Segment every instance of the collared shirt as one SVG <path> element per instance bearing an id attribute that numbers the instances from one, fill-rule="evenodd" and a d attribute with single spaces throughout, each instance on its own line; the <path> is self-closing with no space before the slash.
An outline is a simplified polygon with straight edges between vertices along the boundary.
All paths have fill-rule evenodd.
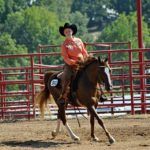
<path id="1" fill-rule="evenodd" d="M 63 57 L 65 62 L 69 65 L 75 65 L 76 61 L 81 58 L 82 60 L 83 56 L 87 56 L 88 54 L 86 49 L 82 41 L 78 38 L 75 38 L 74 36 L 73 40 L 66 39 L 62 45 L 61 49 L 61 53 Z"/>

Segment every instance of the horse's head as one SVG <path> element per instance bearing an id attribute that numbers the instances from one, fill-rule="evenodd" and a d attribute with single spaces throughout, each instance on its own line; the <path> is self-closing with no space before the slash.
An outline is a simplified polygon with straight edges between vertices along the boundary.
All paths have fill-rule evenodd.
<path id="1" fill-rule="evenodd" d="M 109 64 L 108 63 L 108 59 L 106 58 L 105 60 L 101 60 L 99 56 L 98 59 L 99 63 L 98 70 L 98 74 L 99 72 L 98 78 L 99 82 L 104 84 L 105 85 L 105 89 L 108 91 L 112 90 L 112 86 L 110 74 L 111 74 L 111 70 Z"/>

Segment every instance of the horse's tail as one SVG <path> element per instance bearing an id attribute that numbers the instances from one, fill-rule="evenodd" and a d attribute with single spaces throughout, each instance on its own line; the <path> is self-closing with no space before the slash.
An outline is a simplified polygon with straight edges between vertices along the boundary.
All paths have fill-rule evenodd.
<path id="1" fill-rule="evenodd" d="M 53 71 L 48 71 L 50 72 L 46 72 L 44 76 L 44 81 L 45 87 L 42 89 L 40 91 L 37 95 L 36 98 L 36 104 L 39 104 L 39 106 L 42 117 L 44 116 L 44 110 L 45 106 L 47 106 L 48 99 L 50 101 L 52 101 L 52 98 L 50 97 L 52 97 L 49 89 L 48 88 L 48 81 L 51 76 L 55 73 L 57 72 Z"/>

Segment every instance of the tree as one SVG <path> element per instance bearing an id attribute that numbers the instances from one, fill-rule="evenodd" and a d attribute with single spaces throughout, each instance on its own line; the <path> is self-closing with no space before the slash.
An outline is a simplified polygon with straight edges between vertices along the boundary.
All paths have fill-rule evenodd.
<path id="1" fill-rule="evenodd" d="M 54 0 L 35 0 L 37 1 L 33 1 L 32 5 L 35 6 L 43 6 L 47 7 L 52 4 L 53 1 L 56 1 Z"/>
<path id="2" fill-rule="evenodd" d="M 109 5 L 111 9 L 114 9 L 118 14 L 122 14 L 123 12 L 126 13 L 127 16 L 130 12 L 133 12 L 137 10 L 137 5 L 136 0 L 113 0 L 112 2 L 111 0 L 111 5 Z M 140 1 L 142 2 L 142 16 L 144 16 L 144 21 L 146 21 L 147 22 L 149 27 L 150 27 L 150 18 L 149 20 L 150 16 L 150 8 L 149 10 L 150 6 L 150 0 L 144 0 Z"/>
<path id="3" fill-rule="evenodd" d="M 92 37 L 87 34 L 88 33 L 87 26 L 89 20 L 87 16 L 82 14 L 78 11 L 76 11 L 72 13 L 69 11 L 71 11 L 69 6 L 73 5 L 72 4 L 72 2 L 68 0 L 56 0 L 49 6 L 48 10 L 56 13 L 60 21 L 65 22 L 63 23 L 67 22 L 72 23 L 77 25 L 78 29 L 78 31 L 77 36 L 81 38 L 85 41 L 88 42 L 88 41 L 92 41 Z"/>
<path id="4" fill-rule="evenodd" d="M 132 47 L 134 48 L 138 48 L 138 43 L 137 20 L 137 16 L 136 12 L 132 13 L 128 14 L 130 15 L 125 15 L 125 13 L 119 15 L 118 19 L 113 22 L 112 23 L 112 24 L 107 27 L 103 30 L 99 36 L 97 41 L 100 42 L 126 42 L 130 40 L 132 41 Z M 150 47 L 149 40 L 150 42 L 150 37 L 149 35 L 150 31 L 148 27 L 146 22 L 143 21 L 143 25 L 142 23 L 143 29 L 143 41 L 146 46 L 146 47 Z M 119 58 L 119 60 L 127 60 L 127 56 L 125 54 L 121 53 L 122 54 L 113 54 L 113 59 L 116 60 Z M 114 47 L 115 49 L 118 48 L 129 48 L 125 46 L 118 47 Z M 135 60 L 136 59 L 138 58 L 137 55 L 134 55 Z"/>
<path id="5" fill-rule="evenodd" d="M 110 5 L 110 1 L 108 0 L 81 0 L 83 1 L 79 0 L 74 0 L 73 3 L 72 8 L 72 12 L 79 11 L 83 14 L 87 14 L 87 15 L 89 19 L 88 25 L 89 27 L 92 26 L 99 26 L 101 28 L 105 26 L 111 19 L 110 17 L 109 19 L 109 15 L 108 6 Z"/>
<path id="6" fill-rule="evenodd" d="M 144 16 L 144 20 L 147 22 L 149 27 L 150 27 L 150 18 L 149 20 L 150 16 L 150 8 L 149 10 L 150 6 L 150 0 L 142 0 L 142 15 Z"/>
<path id="7" fill-rule="evenodd" d="M 118 14 L 122 14 L 123 12 L 127 15 L 131 12 L 136 11 L 136 0 L 112 0 L 110 5 L 109 5 L 111 9 L 114 9 Z"/>
<path id="8" fill-rule="evenodd" d="M 90 42 L 94 39 L 93 38 L 90 34 L 89 36 L 87 26 L 89 20 L 86 15 L 82 15 L 80 12 L 76 11 L 75 13 L 71 13 L 69 16 L 69 20 L 71 23 L 75 23 L 77 25 L 78 31 L 76 36 L 81 38 L 84 42 Z"/>
<path id="9" fill-rule="evenodd" d="M 119 17 L 107 27 L 102 31 L 98 38 L 98 41 L 113 42 L 120 42 L 127 41 L 131 40 L 133 44 L 133 48 L 138 48 L 138 35 L 137 29 L 138 31 L 137 24 L 137 16 L 136 12 L 132 12 L 128 15 L 127 15 L 124 13 L 119 15 Z M 142 22 L 143 30 L 143 37 L 144 43 L 148 46 L 150 46 L 148 40 L 149 42 L 149 33 L 150 31 L 148 27 L 146 22 L 144 21 Z"/>
<path id="10" fill-rule="evenodd" d="M 29 9 L 25 10 L 24 16 L 24 20 L 25 28 L 24 26 L 25 33 L 21 36 L 23 36 L 23 42 L 25 39 L 26 44 L 30 50 L 30 52 L 32 52 L 36 50 L 39 43 L 40 44 L 44 45 L 49 44 L 57 44 L 61 43 L 61 39 L 59 35 L 58 29 L 61 24 L 56 14 L 52 12 L 49 11 L 43 7 L 37 7 L 33 6 L 32 8 L 27 8 Z"/>
<path id="11" fill-rule="evenodd" d="M 25 10 L 26 8 L 30 6 L 30 4 L 31 0 L 0 0 L 0 22 L 3 23 L 4 23 L 7 18 L 8 14 L 15 12 L 22 11 L 20 10 Z"/>
<path id="12" fill-rule="evenodd" d="M 56 13 L 60 21 L 63 21 L 68 20 L 68 17 L 70 13 L 70 9 L 72 8 L 68 7 L 69 4 L 68 3 L 67 4 L 68 0 L 56 0 L 52 2 L 51 5 L 47 6 L 49 11 L 54 12 Z"/>
<path id="13" fill-rule="evenodd" d="M 26 54 L 27 52 L 27 48 L 23 45 L 18 45 L 16 44 L 16 40 L 15 40 L 10 37 L 12 36 L 8 34 L 4 34 L 0 36 L 0 55 L 4 55 L 8 54 L 6 55 L 19 54 L 17 53 L 22 54 Z M 0 67 L 4 68 L 5 67 L 16 67 L 23 66 L 27 65 L 27 64 L 24 58 L 11 58 L 3 59 L 3 57 L 0 61 L 1 66 Z"/>
<path id="14" fill-rule="evenodd" d="M 27 52 L 27 48 L 23 45 L 18 45 L 16 44 L 16 40 L 15 40 L 10 37 L 12 36 L 8 34 L 4 34 L 0 36 L 0 55 L 4 55 L 8 54 L 6 55 L 21 54 L 26 54 Z M 17 57 L 15 58 L 1 58 L 0 61 L 0 68 L 8 68 L 17 67 L 28 66 L 29 64 L 29 62 L 27 58 Z M 6 90 L 13 90 L 24 89 L 24 85 L 10 85 L 6 87 Z M 6 80 L 15 80 L 19 78 L 20 79 L 24 78 L 23 77 L 22 75 L 18 76 L 5 76 Z M 8 72 L 11 73 L 11 71 Z M 16 97 L 15 99 L 17 99 Z"/>
<path id="15" fill-rule="evenodd" d="M 97 41 L 100 42 L 126 42 L 130 40 L 132 41 L 132 47 L 134 48 L 138 48 L 138 43 L 137 20 L 137 16 L 136 12 L 133 13 L 133 12 L 128 15 L 127 15 L 124 13 L 119 15 L 119 17 L 110 25 L 103 30 L 99 36 Z M 142 23 L 143 29 L 143 40 L 144 44 L 148 47 L 150 47 L 149 40 L 150 42 L 150 37 L 149 35 L 150 31 L 146 22 L 143 21 L 143 25 Z M 111 56 L 113 61 L 128 61 L 129 57 L 128 58 L 128 53 L 113 53 Z M 127 48 L 129 47 L 120 45 L 121 46 L 116 46 L 112 48 L 114 49 L 129 49 Z M 134 53 L 133 54 L 133 60 L 138 60 L 139 58 L 138 52 Z M 123 66 L 124 72 L 125 74 L 129 73 L 129 67 L 127 66 Z M 147 58 L 149 57 L 150 59 L 150 54 L 148 53 L 146 53 L 145 57 Z M 128 84 L 129 80 L 125 80 L 126 84 Z M 118 71 L 116 70 L 113 72 L 117 74 Z M 138 80 L 135 80 L 135 82 L 138 82 Z M 114 85 L 116 84 L 115 82 Z M 136 71 L 135 69 L 134 71 Z"/>
<path id="16" fill-rule="evenodd" d="M 62 39 L 59 34 L 58 29 L 61 24 L 56 14 L 52 12 L 49 11 L 43 7 L 36 6 L 32 6 L 32 7 L 22 11 L 9 14 L 7 19 L 3 27 L 3 32 L 5 32 L 11 35 L 12 37 L 16 39 L 18 45 L 19 44 L 25 44 L 28 49 L 30 53 L 35 52 L 37 52 L 37 48 L 38 44 L 44 45 L 51 44 L 60 44 L 62 41 Z"/>
<path id="17" fill-rule="evenodd" d="M 16 12 L 9 14 L 8 13 L 7 20 L 6 19 L 5 23 L 3 27 L 3 32 L 5 32 L 9 33 L 12 37 L 12 38 L 17 40 L 17 43 L 21 43 L 21 36 L 23 35 L 24 29 L 24 20 L 23 11 L 19 11 L 21 12 Z"/>
<path id="18" fill-rule="evenodd" d="M 16 39 L 17 44 L 24 44 L 29 50 L 29 52 L 37 52 L 37 48 L 38 44 L 45 45 L 49 44 L 53 45 L 60 44 L 63 42 L 63 37 L 60 36 L 59 31 L 59 26 L 63 26 L 65 22 L 75 23 L 78 27 L 79 31 L 78 32 L 78 36 L 82 38 L 85 41 L 91 41 L 92 37 L 91 39 L 89 35 L 87 35 L 87 30 L 86 26 L 87 26 L 88 19 L 84 14 L 83 16 L 80 12 L 70 13 L 69 14 L 69 10 L 66 9 L 65 13 L 64 14 L 68 14 L 65 19 L 65 16 L 63 17 L 63 10 L 68 6 L 66 5 L 63 6 L 64 9 L 59 9 L 55 2 L 51 5 L 56 7 L 52 9 L 53 8 L 49 7 L 49 10 L 43 6 L 41 7 L 37 6 L 33 6 L 24 10 L 22 10 L 18 12 L 12 13 L 7 16 L 7 20 L 5 22 L 1 31 L 9 34 L 13 37 L 12 38 Z M 59 4 L 63 3 L 64 0 L 59 0 Z M 62 11 L 61 13 L 58 12 Z"/>

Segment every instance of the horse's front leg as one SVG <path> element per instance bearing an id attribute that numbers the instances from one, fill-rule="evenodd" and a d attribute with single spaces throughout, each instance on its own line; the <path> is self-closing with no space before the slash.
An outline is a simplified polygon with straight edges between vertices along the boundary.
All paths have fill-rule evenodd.
<path id="1" fill-rule="evenodd" d="M 111 144 L 115 142 L 115 140 L 107 130 L 104 125 L 103 121 L 102 120 L 98 115 L 94 107 L 95 106 L 89 106 L 88 108 L 90 112 L 90 113 L 94 115 L 94 118 L 95 116 L 98 121 L 99 125 L 101 125 L 101 126 L 104 130 L 109 140 L 109 141 Z"/>
<path id="2" fill-rule="evenodd" d="M 59 107 L 58 114 L 58 118 L 60 118 L 62 120 L 63 124 L 66 128 L 68 131 L 70 135 L 73 140 L 80 140 L 80 138 L 74 134 L 69 125 L 67 122 L 66 117 L 65 110 L 65 106 L 61 105 L 59 106 L 57 107 Z"/>
<path id="3" fill-rule="evenodd" d="M 91 139 L 94 141 L 99 141 L 99 139 L 95 136 L 94 129 L 95 122 L 95 118 L 93 114 L 90 114 L 90 118 L 91 128 Z"/>
<path id="4" fill-rule="evenodd" d="M 53 130 L 52 133 L 53 138 L 55 138 L 58 134 L 60 131 L 60 122 L 61 124 L 60 120 L 61 121 L 58 117 L 57 121 L 57 125 L 56 130 Z"/>

